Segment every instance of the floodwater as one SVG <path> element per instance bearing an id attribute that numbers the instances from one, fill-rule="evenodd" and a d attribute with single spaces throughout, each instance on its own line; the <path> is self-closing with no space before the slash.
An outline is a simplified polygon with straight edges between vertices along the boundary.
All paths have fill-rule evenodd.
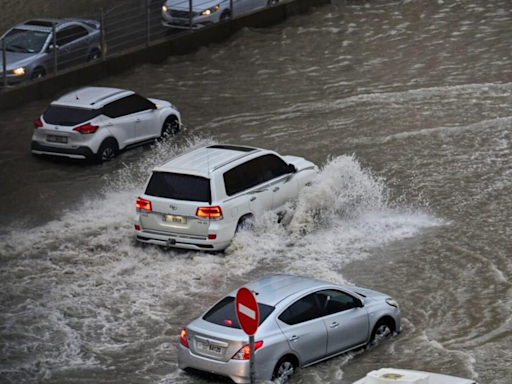
<path id="1" fill-rule="evenodd" d="M 177 369 L 176 353 L 180 330 L 222 295 L 247 281 L 278 271 L 301 274 L 339 282 L 347 282 L 390 293 L 402 306 L 403 333 L 369 350 L 344 355 L 303 370 L 293 378 L 292 383 L 349 384 L 375 368 L 394 367 L 440 372 L 474 379 L 483 384 L 510 384 L 512 380 L 511 192 L 512 182 L 511 126 L 512 122 L 512 3 L 508 0 L 376 0 L 347 2 L 318 8 L 269 29 L 245 29 L 228 41 L 158 65 L 147 65 L 97 84 L 128 88 L 152 97 L 168 99 L 181 108 L 186 128 L 176 139 L 127 153 L 108 165 L 94 166 L 37 159 L 29 155 L 32 122 L 51 100 L 37 101 L 0 115 L 0 213 L 2 221 L 0 244 L 0 383 L 210 383 L 216 380 L 190 375 Z M 321 167 L 317 182 L 289 210 L 289 223 L 281 226 L 271 214 L 258 221 L 253 232 L 241 232 L 225 254 L 216 255 L 137 246 L 131 233 L 134 202 L 152 166 L 181 151 L 213 141 L 261 146 L 308 158 Z"/>

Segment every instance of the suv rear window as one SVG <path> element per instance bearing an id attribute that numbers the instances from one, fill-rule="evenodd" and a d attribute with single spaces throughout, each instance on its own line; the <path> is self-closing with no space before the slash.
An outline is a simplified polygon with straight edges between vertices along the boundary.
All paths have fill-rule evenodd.
<path id="1" fill-rule="evenodd" d="M 211 202 L 210 180 L 202 177 L 190 175 L 164 172 L 154 172 L 150 180 L 145 193 L 147 195 L 171 199 L 192 201 L 205 202 Z"/>
<path id="2" fill-rule="evenodd" d="M 235 297 L 226 297 L 218 303 L 209 311 L 204 315 L 203 319 L 211 323 L 232 328 L 241 329 L 236 316 L 235 307 Z M 276 308 L 260 303 L 258 303 L 260 314 L 260 318 L 259 325 L 261 325 L 272 312 Z"/>
<path id="3" fill-rule="evenodd" d="M 43 116 L 46 123 L 65 126 L 74 126 L 85 122 L 91 120 L 99 115 L 103 112 L 99 109 L 88 109 L 74 108 L 59 106 L 50 106 L 46 111 Z"/>

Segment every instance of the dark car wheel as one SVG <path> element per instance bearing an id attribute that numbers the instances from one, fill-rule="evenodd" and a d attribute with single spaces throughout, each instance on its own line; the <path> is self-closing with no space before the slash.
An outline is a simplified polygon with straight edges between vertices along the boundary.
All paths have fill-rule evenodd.
<path id="1" fill-rule="evenodd" d="M 230 12 L 228 11 L 226 11 L 221 15 L 220 20 L 221 21 L 231 18 L 230 17 Z"/>
<path id="2" fill-rule="evenodd" d="M 165 121 L 162 128 L 162 132 L 161 137 L 163 138 L 167 136 L 174 135 L 179 132 L 180 128 L 180 124 L 178 118 L 175 116 L 169 116 Z"/>
<path id="3" fill-rule="evenodd" d="M 95 61 L 100 59 L 101 57 L 100 51 L 96 50 L 93 50 L 89 55 L 87 59 L 87 62 Z"/>
<path id="4" fill-rule="evenodd" d="M 295 360 L 290 357 L 286 356 L 279 360 L 275 367 L 273 374 L 273 379 L 274 383 L 283 384 L 288 383 L 290 378 L 293 374 L 297 366 Z"/>
<path id="5" fill-rule="evenodd" d="M 110 161 L 117 155 L 118 151 L 118 147 L 116 142 L 112 139 L 103 142 L 99 149 L 97 154 L 96 155 L 96 162 L 100 164 Z"/>
<path id="6" fill-rule="evenodd" d="M 31 79 L 32 80 L 34 80 L 42 78 L 46 76 L 46 71 L 42 68 L 37 68 L 32 72 Z"/>

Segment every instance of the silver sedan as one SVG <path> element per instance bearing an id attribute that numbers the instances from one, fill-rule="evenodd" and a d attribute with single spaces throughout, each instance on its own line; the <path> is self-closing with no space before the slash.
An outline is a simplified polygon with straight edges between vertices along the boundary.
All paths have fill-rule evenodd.
<path id="1" fill-rule="evenodd" d="M 274 380 L 285 383 L 297 368 L 307 366 L 348 351 L 367 345 L 401 330 L 401 316 L 397 302 L 385 294 L 370 290 L 351 286 L 335 285 L 327 282 L 294 275 L 276 274 L 244 285 L 256 295 L 260 311 L 260 325 L 255 336 L 255 356 L 256 378 L 260 380 Z M 235 291 L 220 300 L 201 317 L 190 323 L 181 333 L 178 357 L 180 369 L 194 369 L 229 377 L 236 383 L 249 383 L 249 355 L 248 338 L 240 328 L 235 312 Z"/>

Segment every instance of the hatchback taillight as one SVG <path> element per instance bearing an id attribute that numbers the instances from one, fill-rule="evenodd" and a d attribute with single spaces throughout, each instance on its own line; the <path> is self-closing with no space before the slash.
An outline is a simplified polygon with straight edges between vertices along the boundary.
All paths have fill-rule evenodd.
<path id="1" fill-rule="evenodd" d="M 180 336 L 180 344 L 187 348 L 189 348 L 189 346 L 187 338 L 187 331 L 186 329 L 182 329 Z"/>
<path id="2" fill-rule="evenodd" d="M 214 206 L 212 207 L 198 207 L 196 213 L 197 217 L 213 219 L 222 219 L 223 217 L 222 210 L 220 206 Z"/>
<path id="3" fill-rule="evenodd" d="M 33 125 L 34 123 L 34 128 L 37 129 L 43 127 L 43 123 L 41 119 L 39 117 L 38 119 L 34 120 Z"/>
<path id="4" fill-rule="evenodd" d="M 250 358 L 250 346 L 247 344 L 242 347 L 232 358 L 232 359 L 239 360 L 249 360 Z M 262 347 L 263 343 L 263 341 L 256 341 L 254 344 L 254 351 L 255 351 Z"/>
<path id="5" fill-rule="evenodd" d="M 136 208 L 139 212 L 141 210 L 152 211 L 152 205 L 151 201 L 138 197 L 136 201 Z"/>
<path id="6" fill-rule="evenodd" d="M 80 126 L 73 129 L 73 130 L 78 132 L 82 134 L 92 134 L 96 132 L 99 127 L 90 123 L 86 123 L 86 124 Z"/>

